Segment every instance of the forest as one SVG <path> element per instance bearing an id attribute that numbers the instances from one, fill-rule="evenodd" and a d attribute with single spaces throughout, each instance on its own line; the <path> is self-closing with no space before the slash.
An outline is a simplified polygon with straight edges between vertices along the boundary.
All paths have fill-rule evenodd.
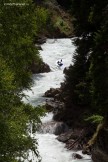
<path id="1" fill-rule="evenodd" d="M 73 61 L 73 65 L 71 65 L 65 73 L 65 80 L 62 89 L 61 99 L 66 98 L 64 102 L 65 104 L 65 109 L 59 113 L 61 120 L 66 122 L 69 121 L 69 126 L 80 127 L 92 126 L 94 130 L 95 140 L 93 135 L 89 141 L 90 148 L 92 149 L 93 158 L 94 162 L 107 162 L 108 158 L 108 144 L 107 140 L 108 136 L 108 62 L 108 0 L 99 1 L 101 0 L 68 0 L 70 1 L 62 0 L 53 1 L 64 10 L 59 14 L 66 12 L 69 14 L 68 19 L 62 20 L 61 18 L 57 19 L 49 9 L 45 3 L 49 4 L 49 0 L 10 0 L 5 0 L 5 4 L 2 0 L 0 3 L 0 162 L 24 162 L 28 157 L 28 153 L 31 149 L 40 161 L 39 153 L 37 147 L 37 141 L 30 136 L 30 127 L 31 123 L 35 131 L 40 123 L 40 117 L 44 115 L 45 111 L 42 106 L 35 107 L 29 104 L 25 104 L 22 100 L 25 96 L 23 91 L 30 89 L 33 84 L 31 67 L 35 59 L 35 61 L 37 68 L 41 68 L 42 61 L 38 49 L 35 45 L 35 42 L 42 36 L 49 38 L 52 36 L 58 38 L 71 37 L 75 38 L 73 42 L 76 47 L 72 61 Z M 98 152 L 94 152 L 98 146 L 106 156 L 101 159 L 96 161 L 94 154 L 98 157 Z M 78 117 L 77 122 L 75 119 L 77 115 Z M 57 22 L 55 26 L 55 21 Z M 72 25 L 70 25 L 71 21 Z M 69 24 L 71 28 L 69 28 Z"/>

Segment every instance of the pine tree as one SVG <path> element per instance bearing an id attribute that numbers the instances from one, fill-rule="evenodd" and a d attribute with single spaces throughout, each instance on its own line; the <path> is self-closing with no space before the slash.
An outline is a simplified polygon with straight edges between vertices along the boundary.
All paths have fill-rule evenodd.
<path id="1" fill-rule="evenodd" d="M 69 96 L 67 99 L 66 103 L 66 107 L 69 107 L 68 103 L 71 103 L 70 105 L 73 109 L 72 104 L 79 105 L 84 107 L 86 103 L 87 108 L 88 106 L 89 113 L 94 114 L 98 114 L 102 115 L 106 113 L 108 105 L 107 104 L 108 80 L 107 75 L 108 77 L 108 64 L 107 57 L 108 53 L 107 48 L 108 44 L 107 39 L 108 41 L 108 33 L 107 29 L 108 29 L 107 7 L 108 3 L 107 0 L 101 1 L 96 1 L 82 0 L 80 1 L 72 0 L 71 11 L 74 16 L 74 22 L 75 33 L 77 37 L 75 41 L 74 42 L 76 46 L 76 50 L 74 54 L 73 61 L 73 65 L 69 67 L 68 71 L 66 72 L 65 79 L 66 77 L 65 86 L 65 95 Z"/>
<path id="2" fill-rule="evenodd" d="M 106 7 L 102 8 L 101 17 L 103 18 L 101 24 L 100 30 L 99 30 L 95 33 L 94 38 L 95 46 L 93 47 L 93 51 L 91 54 L 91 61 L 90 72 L 92 79 L 91 87 L 92 97 L 93 106 L 98 113 L 105 116 L 108 112 L 108 99 L 107 95 L 108 91 L 108 6 L 104 6 Z"/>

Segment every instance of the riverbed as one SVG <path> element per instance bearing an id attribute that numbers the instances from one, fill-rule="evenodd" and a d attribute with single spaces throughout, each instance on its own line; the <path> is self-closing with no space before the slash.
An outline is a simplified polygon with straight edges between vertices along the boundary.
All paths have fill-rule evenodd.
<path id="1" fill-rule="evenodd" d="M 40 52 L 40 54 L 43 59 L 43 61 L 49 65 L 51 69 L 51 72 L 47 73 L 42 73 L 33 75 L 34 84 L 33 85 L 31 89 L 31 91 L 26 91 L 25 94 L 29 96 L 27 100 L 24 99 L 25 102 L 28 103 L 32 104 L 34 106 L 43 104 L 46 102 L 46 98 L 41 96 L 49 89 L 52 88 L 59 88 L 62 81 L 63 83 L 64 79 L 63 69 L 71 64 L 72 64 L 72 57 L 75 50 L 75 47 L 72 42 L 74 40 L 70 39 L 48 39 L 47 42 L 42 45 L 42 49 Z M 38 149 L 42 158 L 42 162 L 91 162 L 90 158 L 91 157 L 87 155 L 83 155 L 84 158 L 80 160 L 73 159 L 72 154 L 75 151 L 70 151 L 65 148 L 65 144 L 62 143 L 57 140 L 57 136 L 52 133 L 51 134 L 51 131 L 46 133 L 42 133 L 36 132 L 35 136 L 38 140 L 39 145 Z M 51 121 L 52 121 L 53 114 L 49 112 L 43 119 L 42 117 L 42 122 L 45 123 Z M 57 64 L 57 61 L 62 59 L 63 66 L 59 67 Z M 30 155 L 30 159 L 32 159 L 32 162 L 36 162 L 36 158 L 31 154 Z M 77 153 L 81 154 L 81 150 Z"/>

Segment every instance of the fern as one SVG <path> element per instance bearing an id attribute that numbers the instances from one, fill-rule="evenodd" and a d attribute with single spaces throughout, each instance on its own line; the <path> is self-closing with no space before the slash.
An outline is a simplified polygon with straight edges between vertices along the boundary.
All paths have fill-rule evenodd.
<path id="1" fill-rule="evenodd" d="M 85 119 L 85 121 L 88 121 L 92 123 L 98 124 L 102 122 L 103 120 L 103 116 L 99 115 L 93 115 Z"/>

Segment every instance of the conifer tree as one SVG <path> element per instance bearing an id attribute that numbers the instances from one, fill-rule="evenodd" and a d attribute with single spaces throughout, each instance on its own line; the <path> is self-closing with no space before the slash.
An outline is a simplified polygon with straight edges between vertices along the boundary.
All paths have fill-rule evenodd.
<path id="1" fill-rule="evenodd" d="M 108 4 L 107 0 L 99 1 L 79 0 L 81 1 L 72 0 L 72 4 L 70 9 L 72 13 L 74 16 L 74 22 L 75 34 L 77 37 L 75 41 L 76 49 L 73 59 L 73 65 L 69 67 L 69 69 L 66 74 L 65 76 L 66 80 L 65 89 L 65 94 L 69 96 L 66 103 L 70 102 L 79 105 L 79 104 L 83 106 L 83 108 L 86 103 L 87 105 L 85 106 L 89 107 L 89 113 L 96 114 L 105 115 L 106 112 L 107 114 L 108 100 L 107 96 L 108 88 L 108 57 L 107 59 L 108 51 L 107 49 L 108 45 L 108 19 L 107 14 Z"/>
<path id="2" fill-rule="evenodd" d="M 95 112 L 96 111 L 100 114 L 106 116 L 104 115 L 108 114 L 108 96 L 107 98 L 108 90 L 108 5 L 101 9 L 101 16 L 102 20 L 100 28 L 100 30 L 99 30 L 95 33 L 94 38 L 95 45 L 93 48 L 91 55 L 91 59 L 90 74 L 92 78 L 91 88 L 92 94 L 92 101 Z M 100 8 L 102 6 L 101 4 Z M 105 1 L 104 2 L 105 4 Z M 106 3 L 107 5 L 107 2 Z"/>

